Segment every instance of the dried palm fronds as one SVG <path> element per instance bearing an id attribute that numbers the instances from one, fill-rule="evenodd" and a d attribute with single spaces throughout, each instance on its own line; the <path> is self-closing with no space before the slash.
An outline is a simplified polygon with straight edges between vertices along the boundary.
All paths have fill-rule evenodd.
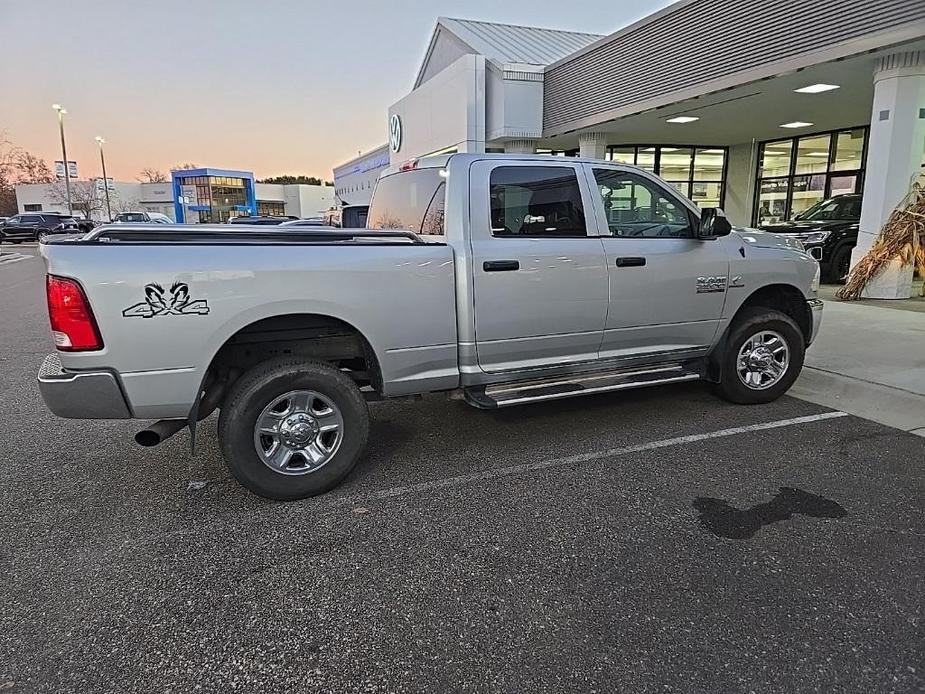
<path id="1" fill-rule="evenodd" d="M 877 274 L 895 260 L 899 260 L 903 266 L 914 265 L 921 276 L 925 276 L 925 188 L 918 183 L 914 183 L 909 192 L 892 213 L 882 228 L 874 244 L 870 249 L 851 271 L 844 286 L 835 295 L 844 300 L 858 300 L 864 288 Z"/>

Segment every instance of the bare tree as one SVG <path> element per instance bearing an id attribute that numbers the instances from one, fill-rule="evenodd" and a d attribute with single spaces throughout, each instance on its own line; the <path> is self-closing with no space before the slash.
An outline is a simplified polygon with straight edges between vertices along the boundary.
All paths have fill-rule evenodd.
<path id="1" fill-rule="evenodd" d="M 53 181 L 54 177 L 46 162 L 38 157 L 12 144 L 6 136 L 4 132 L 0 132 L 0 214 L 5 215 L 15 214 L 18 210 L 15 192 L 15 186 L 19 184 L 42 183 L 48 183 Z"/>
<path id="2" fill-rule="evenodd" d="M 164 183 L 169 180 L 167 175 L 163 171 L 150 167 L 145 167 L 136 178 L 139 182 L 146 183 Z"/>
<path id="3" fill-rule="evenodd" d="M 17 172 L 17 178 L 16 182 L 20 184 L 40 184 L 53 182 L 55 178 L 46 161 L 24 150 L 17 151 L 15 159 L 15 165 Z"/>
<path id="4" fill-rule="evenodd" d="M 95 216 L 104 217 L 106 208 L 105 195 L 98 189 L 96 180 L 88 181 L 72 181 L 70 186 L 71 196 L 71 206 L 74 211 L 80 213 L 87 219 L 91 219 Z M 51 187 L 49 197 L 53 204 L 66 207 L 68 202 L 66 188 L 63 183 L 59 182 Z M 114 201 L 117 197 L 114 191 L 110 191 L 110 199 L 111 207 L 116 208 Z"/>
<path id="5" fill-rule="evenodd" d="M 18 210 L 15 193 L 15 157 L 16 151 L 3 132 L 0 132 L 0 216 L 7 216 L 15 214 Z"/>

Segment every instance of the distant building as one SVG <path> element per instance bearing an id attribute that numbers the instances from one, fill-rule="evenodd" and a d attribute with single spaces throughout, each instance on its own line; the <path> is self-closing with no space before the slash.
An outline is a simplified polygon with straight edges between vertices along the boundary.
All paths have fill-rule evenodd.
<path id="1" fill-rule="evenodd" d="M 165 183 L 109 182 L 112 215 L 122 211 L 141 211 L 162 213 L 181 223 L 222 223 L 237 215 L 289 215 L 300 217 L 320 216 L 335 205 L 334 186 L 294 184 L 286 185 L 256 183 L 252 172 L 206 168 L 172 171 L 172 181 Z M 67 206 L 61 192 L 64 181 L 52 184 L 16 185 L 18 212 L 54 211 L 67 213 Z M 101 178 L 81 181 L 72 181 L 72 188 L 87 196 L 87 185 L 92 186 L 89 193 L 95 201 L 91 217 L 99 221 L 106 221 L 105 194 Z M 77 201 L 79 196 L 74 194 L 72 200 Z"/>
<path id="2" fill-rule="evenodd" d="M 377 179 L 381 170 L 388 166 L 390 162 L 389 146 L 385 144 L 374 150 L 364 153 L 334 169 L 335 193 L 340 204 L 345 205 L 368 205 Z"/>

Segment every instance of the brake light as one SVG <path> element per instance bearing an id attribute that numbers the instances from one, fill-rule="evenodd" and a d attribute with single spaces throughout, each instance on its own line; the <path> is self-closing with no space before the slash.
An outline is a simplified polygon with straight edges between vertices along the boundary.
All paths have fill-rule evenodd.
<path id="1" fill-rule="evenodd" d="M 57 349 L 64 351 L 90 351 L 102 349 L 103 343 L 91 309 L 81 286 L 74 280 L 51 275 L 47 275 L 46 287 L 49 316 L 53 338 Z"/>
<path id="2" fill-rule="evenodd" d="M 402 172 L 416 169 L 418 165 L 418 159 L 411 159 L 404 162 L 400 165 L 399 170 Z"/>

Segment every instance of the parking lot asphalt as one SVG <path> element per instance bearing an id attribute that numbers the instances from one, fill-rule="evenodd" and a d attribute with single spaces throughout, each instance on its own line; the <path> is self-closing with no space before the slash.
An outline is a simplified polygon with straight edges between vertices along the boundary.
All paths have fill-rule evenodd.
<path id="1" fill-rule="evenodd" d="M 191 459 L 185 432 L 153 449 L 139 449 L 130 439 L 141 423 L 61 421 L 44 410 L 33 377 L 50 346 L 38 258 L 0 267 L 0 508 L 0 692 L 921 692 L 925 687 L 923 608 L 925 564 L 925 439 L 787 397 L 767 406 L 741 407 L 722 402 L 699 384 L 652 389 L 484 413 L 441 398 L 374 404 L 369 450 L 345 485 L 323 497 L 292 503 L 272 503 L 249 494 L 231 479 L 219 457 L 214 420 L 203 422 L 200 451 Z"/>

